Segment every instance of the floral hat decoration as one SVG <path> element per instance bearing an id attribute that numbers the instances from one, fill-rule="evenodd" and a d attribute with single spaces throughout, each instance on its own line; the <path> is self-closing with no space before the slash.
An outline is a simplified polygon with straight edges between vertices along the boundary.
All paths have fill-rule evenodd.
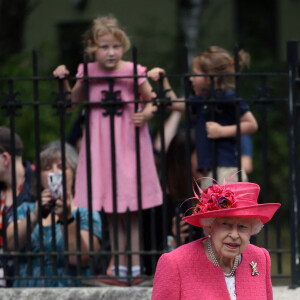
<path id="1" fill-rule="evenodd" d="M 183 220 L 192 225 L 202 227 L 201 219 L 205 218 L 228 217 L 241 217 L 258 218 L 263 223 L 269 222 L 276 211 L 281 205 L 280 203 L 270 203 L 258 204 L 257 200 L 260 190 L 259 185 L 251 182 L 242 182 L 226 183 L 225 178 L 223 184 L 224 185 L 214 184 L 208 187 L 203 192 L 196 182 L 196 185 L 199 190 L 200 196 L 194 191 L 194 197 L 190 198 L 198 201 L 196 205 L 193 209 L 193 213 L 189 216 L 184 217 Z"/>

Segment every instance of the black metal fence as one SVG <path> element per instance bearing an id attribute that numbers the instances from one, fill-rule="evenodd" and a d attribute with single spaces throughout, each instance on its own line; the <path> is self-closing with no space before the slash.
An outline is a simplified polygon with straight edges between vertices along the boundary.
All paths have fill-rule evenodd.
<path id="1" fill-rule="evenodd" d="M 139 128 L 135 127 L 136 145 L 136 175 L 137 189 L 139 240 L 139 252 L 132 252 L 130 227 L 132 214 L 129 209 L 125 215 L 126 239 L 128 246 L 125 252 L 119 252 L 117 225 L 117 200 L 116 169 L 114 134 L 114 119 L 119 112 L 122 105 L 118 92 L 114 90 L 114 81 L 117 77 L 97 78 L 108 80 L 109 88 L 98 103 L 89 103 L 89 79 L 85 63 L 84 90 L 84 100 L 82 104 L 85 110 L 84 124 L 86 139 L 82 147 L 86 147 L 87 188 L 89 246 L 88 251 L 82 252 L 80 242 L 80 216 L 78 210 L 76 215 L 77 241 L 76 246 L 70 250 L 68 244 L 69 236 L 66 205 L 66 175 L 63 171 L 64 226 L 60 227 L 63 233 L 63 248 L 60 252 L 56 247 L 56 226 L 54 211 L 49 225 L 51 229 L 52 249 L 44 248 L 43 236 L 41 196 L 37 193 L 39 236 L 39 250 L 35 251 L 30 238 L 32 232 L 30 211 L 27 215 L 27 239 L 24 250 L 19 247 L 18 238 L 19 225 L 17 218 L 13 218 L 14 236 L 14 250 L 8 252 L 6 230 L 7 226 L 6 209 L 0 208 L 4 211 L 2 216 L 3 250 L 1 256 L 4 272 L 2 277 L 10 283 L 22 279 L 42 279 L 45 285 L 52 280 L 68 285 L 78 285 L 78 280 L 82 279 L 84 284 L 95 285 L 101 284 L 93 279 L 106 278 L 106 269 L 111 257 L 115 257 L 114 266 L 118 270 L 120 255 L 127 254 L 128 270 L 125 276 L 116 272 L 118 277 L 126 280 L 129 285 L 134 284 L 132 273 L 132 256 L 137 253 L 140 257 L 141 273 L 138 278 L 149 279 L 153 278 L 158 257 L 164 252 L 169 251 L 168 238 L 171 219 L 167 190 L 166 151 L 164 131 L 164 124 L 171 101 L 163 88 L 161 79 L 155 91 L 157 96 L 151 102 L 159 108 L 154 119 L 158 125 L 161 141 L 158 170 L 162 190 L 163 206 L 142 210 L 141 160 L 143 155 L 140 151 Z M 252 242 L 269 249 L 272 260 L 272 280 L 288 279 L 290 286 L 295 287 L 300 284 L 299 249 L 300 236 L 299 215 L 298 141 L 297 109 L 298 105 L 297 89 L 298 47 L 298 41 L 287 41 L 287 71 L 275 73 L 240 73 L 237 66 L 235 75 L 236 91 L 236 103 L 246 100 L 259 122 L 259 130 L 254 137 L 254 147 L 259 149 L 256 159 L 256 171 L 250 177 L 261 186 L 260 202 L 282 202 L 282 207 L 275 217 Z M 4 119 L 9 121 L 12 137 L 14 136 L 16 119 L 28 117 L 21 111 L 28 106 L 30 113 L 34 115 L 34 142 L 36 161 L 36 173 L 40 175 L 41 169 L 39 155 L 41 148 L 41 137 L 44 133 L 40 130 L 41 114 L 41 107 L 53 108 L 59 124 L 59 137 L 61 144 L 62 170 L 66 168 L 65 153 L 65 143 L 66 139 L 65 128 L 67 121 L 68 109 L 71 103 L 61 81 L 51 77 L 44 78 L 38 76 L 36 53 L 33 51 L 33 76 L 25 78 L 0 78 L 1 96 L 0 108 Z M 111 155 L 113 203 L 114 247 L 110 246 L 105 212 L 101 210 L 103 236 L 100 251 L 94 248 L 94 231 L 92 215 L 92 192 L 90 144 L 90 111 L 97 105 L 103 106 L 110 121 L 110 135 Z M 186 107 L 183 125 L 186 135 L 185 154 L 189 159 L 191 152 L 191 136 L 192 120 L 189 111 L 191 93 L 186 50 L 185 59 L 186 70 L 184 74 L 165 75 L 183 88 Z M 274 149 L 269 135 L 279 129 L 268 124 L 275 124 L 267 120 L 280 111 L 282 115 L 278 126 L 288 140 L 288 144 L 281 144 L 279 149 Z M 55 99 L 51 102 L 44 103 L 38 89 L 42 83 L 48 83 L 58 81 L 58 88 Z M 138 91 L 137 59 L 136 50 L 133 49 L 134 70 L 132 75 L 125 78 L 131 78 L 134 92 L 132 102 L 137 112 L 140 103 Z M 17 208 L 15 156 L 13 151 L 12 158 L 13 216 L 17 216 Z M 32 100 L 24 99 L 14 85 L 22 80 L 32 86 L 31 90 Z M 190 159 L 186 160 L 186 199 L 191 195 L 192 183 Z M 213 85 L 204 103 L 210 104 L 219 103 Z M 83 274 L 81 260 L 82 255 L 88 255 L 90 274 Z M 175 203 L 181 203 L 183 199 L 177 199 L 173 204 L 177 218 L 176 228 L 179 233 L 179 220 L 180 206 L 176 207 Z M 274 152 L 285 150 L 280 162 L 273 162 L 272 157 Z M 51 274 L 45 273 L 45 260 L 51 262 Z M 25 263 L 28 270 L 26 277 L 20 276 L 20 271 Z M 241 156 L 239 122 L 238 127 L 238 156 Z M 41 191 L 41 181 L 37 175 L 37 191 Z M 78 257 L 76 263 L 68 261 L 71 255 Z M 58 272 L 58 264 L 63 264 L 64 274 Z M 195 235 L 190 227 L 189 242 Z M 175 239 L 178 245 L 182 244 L 179 235 Z M 203 232 L 198 232 L 195 236 L 201 236 Z M 32 262 L 38 258 L 38 265 Z M 12 148 L 16 147 L 12 138 Z M 239 160 L 237 168 L 242 168 Z M 35 274 L 34 267 L 39 269 Z"/>

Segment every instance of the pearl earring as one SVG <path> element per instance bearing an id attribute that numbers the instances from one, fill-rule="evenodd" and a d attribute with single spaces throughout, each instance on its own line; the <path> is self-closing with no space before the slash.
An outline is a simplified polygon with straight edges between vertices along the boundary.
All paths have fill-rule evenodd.
<path id="1" fill-rule="evenodd" d="M 208 238 L 211 238 L 211 236 L 212 235 L 208 234 Z"/>

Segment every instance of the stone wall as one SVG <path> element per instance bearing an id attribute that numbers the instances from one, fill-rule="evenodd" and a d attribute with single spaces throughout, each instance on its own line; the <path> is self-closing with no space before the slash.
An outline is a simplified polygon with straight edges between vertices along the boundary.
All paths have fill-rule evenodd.
<path id="1" fill-rule="evenodd" d="M 14 299 L 22 300 L 42 300 L 79 300 L 83 299 L 88 300 L 136 300 L 140 299 L 145 300 L 151 300 L 152 288 L 144 287 L 106 287 L 96 288 L 91 288 L 20 288 L 0 289 L 0 300 L 16 300 Z M 274 296 L 274 300 L 283 300 L 300 299 L 300 288 L 294 289 L 290 289 L 284 285 L 280 287 L 273 287 Z"/>

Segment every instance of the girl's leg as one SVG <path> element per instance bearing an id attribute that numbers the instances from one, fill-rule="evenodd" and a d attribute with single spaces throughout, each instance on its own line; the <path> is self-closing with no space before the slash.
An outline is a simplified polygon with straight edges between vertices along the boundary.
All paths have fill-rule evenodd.
<path id="1" fill-rule="evenodd" d="M 117 226 L 118 236 L 118 251 L 122 252 L 126 250 L 126 244 L 127 240 L 126 231 L 126 218 L 125 214 L 118 214 L 118 222 Z M 133 211 L 131 214 L 131 252 L 136 252 L 140 251 L 139 242 L 138 213 Z M 140 259 L 140 255 L 132 255 L 132 276 L 134 277 L 141 274 Z M 123 275 L 126 270 L 128 265 L 128 261 L 127 256 L 123 255 L 119 255 L 119 275 L 124 276 L 128 275 Z M 110 238 L 111 246 L 112 250 L 115 250 L 114 240 L 113 221 L 113 215 L 109 213 L 108 218 L 110 233 Z M 112 259 L 107 270 L 107 275 L 113 276 L 117 273 L 114 272 L 115 264 L 114 256 L 112 256 Z"/>
<path id="2" fill-rule="evenodd" d="M 137 252 L 140 250 L 139 243 L 139 236 L 138 217 L 138 213 L 136 212 L 132 212 L 131 215 L 131 251 L 133 252 Z M 132 276 L 134 277 L 141 274 L 141 272 L 140 267 L 141 269 L 140 262 L 140 256 L 138 255 L 133 255 L 132 258 Z"/>
<path id="3" fill-rule="evenodd" d="M 117 226 L 118 242 L 118 251 L 123 253 L 126 249 L 126 233 L 125 218 L 125 214 L 118 214 L 117 217 L 117 224 L 114 225 Z M 114 241 L 114 233 L 113 214 L 108 214 L 109 231 L 111 247 L 112 250 L 116 250 L 116 247 Z M 124 255 L 119 255 L 119 276 L 126 276 L 127 274 L 127 257 Z M 115 258 L 113 255 L 110 263 L 107 269 L 107 275 L 112 276 L 113 276 L 118 273 L 116 272 L 115 271 Z"/>
<path id="4" fill-rule="evenodd" d="M 109 276 L 114 276 L 113 270 L 115 269 L 113 269 L 114 263 L 114 259 L 112 255 L 108 266 L 106 270 L 106 275 Z M 110 241 L 111 243 L 111 238 Z"/>

